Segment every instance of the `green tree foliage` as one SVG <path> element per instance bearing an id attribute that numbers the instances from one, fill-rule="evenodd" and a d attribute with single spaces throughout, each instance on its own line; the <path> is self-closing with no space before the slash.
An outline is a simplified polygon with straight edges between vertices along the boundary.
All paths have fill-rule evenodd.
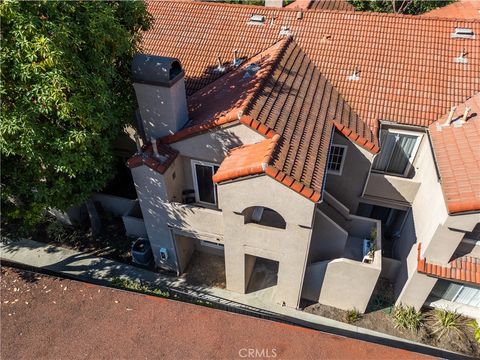
<path id="1" fill-rule="evenodd" d="M 354 6 L 357 11 L 366 11 L 379 12 L 396 13 L 411 14 L 415 15 L 424 13 L 439 7 L 442 7 L 455 1 L 456 0 L 349 0 L 352 5 Z"/>
<path id="2" fill-rule="evenodd" d="M 151 20 L 143 2 L 90 2 L 86 1 L 64 2 L 45 1 L 37 2 L 19 2 L 5 1 L 0 4 L 1 30 L 1 101 L 0 147 L 2 155 L 2 177 L 1 181 L 2 215 L 22 219 L 28 224 L 34 224 L 46 207 L 62 209 L 84 202 L 92 192 L 102 189 L 112 176 L 113 166 L 112 144 L 126 123 L 130 122 L 135 105 L 129 67 L 140 40 L 139 31 L 148 29 Z"/>

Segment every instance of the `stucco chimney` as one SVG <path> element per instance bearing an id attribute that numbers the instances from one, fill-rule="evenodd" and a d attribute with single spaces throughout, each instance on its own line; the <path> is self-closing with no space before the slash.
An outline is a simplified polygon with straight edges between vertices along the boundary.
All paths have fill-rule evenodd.
<path id="1" fill-rule="evenodd" d="M 184 78 L 184 72 L 178 59 L 140 54 L 137 54 L 134 58 L 132 64 L 132 78 L 139 107 L 140 115 L 144 131 L 145 139 L 157 138 L 174 133 L 183 127 L 188 120 L 188 116 L 185 87 Z"/>
<path id="2" fill-rule="evenodd" d="M 265 6 L 268 7 L 273 7 L 282 8 L 283 6 L 283 0 L 265 0 Z"/>

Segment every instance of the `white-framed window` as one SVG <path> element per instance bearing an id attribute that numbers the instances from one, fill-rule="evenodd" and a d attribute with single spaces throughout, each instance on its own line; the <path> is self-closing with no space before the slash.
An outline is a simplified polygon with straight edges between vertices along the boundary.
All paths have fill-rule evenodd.
<path id="1" fill-rule="evenodd" d="M 422 134 L 408 131 L 388 129 L 389 130 L 382 130 L 380 136 L 381 152 L 375 157 L 372 168 L 375 171 L 395 175 L 406 176 L 411 168 L 413 161 L 415 157 L 422 138 Z"/>
<path id="2" fill-rule="evenodd" d="M 215 184 L 212 179 L 213 175 L 215 174 L 219 167 L 217 164 L 195 160 L 191 160 L 192 172 L 195 195 L 196 202 L 201 203 L 212 205 L 217 205 L 217 188 Z"/>
<path id="3" fill-rule="evenodd" d="M 335 175 L 342 175 L 343 168 L 346 156 L 347 150 L 347 146 L 344 145 L 332 144 L 330 148 L 329 156 L 328 161 L 328 173 Z"/>

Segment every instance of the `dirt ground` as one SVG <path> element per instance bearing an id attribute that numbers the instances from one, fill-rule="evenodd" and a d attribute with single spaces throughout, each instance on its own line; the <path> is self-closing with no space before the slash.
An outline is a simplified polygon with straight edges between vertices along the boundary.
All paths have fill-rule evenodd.
<path id="1" fill-rule="evenodd" d="M 247 358 L 306 359 L 390 359 L 394 360 L 425 359 L 430 357 L 407 351 L 284 324 L 217 310 L 211 308 L 63 279 L 2 267 L 0 283 L 1 293 L 1 358 L 10 360 L 31 359 L 133 359 L 238 359 Z"/>
<path id="2" fill-rule="evenodd" d="M 225 268 L 224 259 L 223 257 L 211 254 L 205 252 L 195 251 L 185 272 L 181 276 L 188 284 L 196 286 L 202 286 L 215 287 L 224 289 L 226 287 Z"/>
<path id="3" fill-rule="evenodd" d="M 454 333 L 450 336 L 446 335 L 439 339 L 436 335 L 432 335 L 433 315 L 433 310 L 429 309 L 422 309 L 425 315 L 425 321 L 418 331 L 415 333 L 396 327 L 389 308 L 366 312 L 355 324 L 357 326 L 377 331 L 399 337 L 452 351 L 461 353 L 478 358 L 480 358 L 480 346 L 475 342 L 472 329 L 465 324 L 469 321 L 465 318 L 461 319 L 465 325 L 461 327 L 465 335 L 461 336 Z M 336 308 L 320 304 L 314 304 L 306 307 L 304 311 L 347 323 L 346 318 L 347 312 Z"/>

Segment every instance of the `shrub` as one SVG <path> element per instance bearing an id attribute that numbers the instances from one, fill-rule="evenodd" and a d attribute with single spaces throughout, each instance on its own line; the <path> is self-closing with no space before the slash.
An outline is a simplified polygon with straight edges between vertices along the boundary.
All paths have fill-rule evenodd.
<path id="1" fill-rule="evenodd" d="M 63 224 L 58 221 L 52 221 L 47 225 L 46 230 L 47 236 L 52 240 L 58 243 L 62 243 L 67 242 L 71 239 L 71 235 Z"/>
<path id="2" fill-rule="evenodd" d="M 394 307 L 393 313 L 392 315 L 394 319 L 396 328 L 400 327 L 401 328 L 409 330 L 416 333 L 422 324 L 424 317 L 423 312 L 415 310 L 415 308 L 411 306 L 406 306 L 400 305 Z"/>
<path id="3" fill-rule="evenodd" d="M 347 311 L 346 315 L 346 319 L 347 323 L 352 324 L 353 324 L 359 320 L 360 320 L 362 316 L 359 311 L 355 308 L 352 309 Z"/>
<path id="4" fill-rule="evenodd" d="M 112 278 L 112 285 L 118 288 L 125 289 L 149 295 L 152 295 L 162 297 L 170 297 L 169 291 L 162 291 L 159 289 L 151 289 L 147 286 L 138 281 L 135 281 L 128 279 L 118 277 Z"/>
<path id="5" fill-rule="evenodd" d="M 442 309 L 436 309 L 434 312 L 434 319 L 436 320 L 432 327 L 434 328 L 432 334 L 436 334 L 440 340 L 445 334 L 449 335 L 453 332 L 456 332 L 457 334 L 462 335 L 461 327 L 463 326 L 460 316 L 457 312 L 454 312 Z"/>
<path id="6" fill-rule="evenodd" d="M 474 329 L 474 337 L 478 344 L 479 343 L 480 345 L 480 327 L 477 320 L 473 320 L 473 321 L 468 324 L 468 325 Z"/>

